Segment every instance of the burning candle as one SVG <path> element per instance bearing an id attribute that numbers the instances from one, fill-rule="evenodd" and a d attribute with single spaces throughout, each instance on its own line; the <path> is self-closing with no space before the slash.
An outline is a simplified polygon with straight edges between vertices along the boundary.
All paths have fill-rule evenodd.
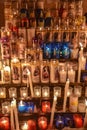
<path id="1" fill-rule="evenodd" d="M 63 112 L 66 112 L 66 108 L 67 98 L 67 94 L 69 87 L 69 80 L 67 80 L 65 86 L 64 97 L 63 108 Z"/>
<path id="2" fill-rule="evenodd" d="M 27 122 L 28 126 L 28 130 L 36 130 L 36 121 L 32 120 L 28 120 Z"/>
<path id="3" fill-rule="evenodd" d="M 21 87 L 20 90 L 20 94 L 21 98 L 27 98 L 28 96 L 28 88 L 26 87 Z"/>
<path id="4" fill-rule="evenodd" d="M 22 101 L 20 101 L 18 105 L 18 111 L 21 112 L 25 112 L 26 110 L 26 103 Z"/>
<path id="5" fill-rule="evenodd" d="M 67 94 L 68 97 L 72 95 L 73 88 L 71 87 L 69 87 Z"/>
<path id="6" fill-rule="evenodd" d="M 12 87 L 13 88 L 9 88 L 9 97 L 12 98 L 16 98 L 17 97 L 17 93 L 16 88 Z"/>
<path id="7" fill-rule="evenodd" d="M 42 97 L 49 97 L 49 91 L 50 93 L 49 88 L 50 87 L 45 86 L 42 88 Z"/>
<path id="8" fill-rule="evenodd" d="M 4 74 L 3 79 L 4 77 L 3 81 L 4 79 L 4 83 L 10 83 L 11 81 L 11 80 L 10 67 L 9 66 L 5 66 L 3 70 L 3 76 Z"/>
<path id="9" fill-rule="evenodd" d="M 47 113 L 45 112 L 50 112 L 50 102 L 48 101 L 43 101 L 42 104 L 42 112 Z"/>
<path id="10" fill-rule="evenodd" d="M 34 96 L 37 97 L 41 97 L 41 87 L 39 86 L 35 86 L 34 89 Z"/>
<path id="11" fill-rule="evenodd" d="M 28 124 L 25 122 L 21 128 L 21 130 L 30 130 L 28 128 Z"/>
<path id="12" fill-rule="evenodd" d="M 61 87 L 54 87 L 54 96 L 61 97 Z"/>
<path id="13" fill-rule="evenodd" d="M 26 107 L 26 111 L 30 113 L 34 112 L 34 103 L 32 102 L 28 102 Z"/>
<path id="14" fill-rule="evenodd" d="M 5 114 L 10 112 L 10 102 L 3 102 L 2 105 L 2 113 Z"/>
<path id="15" fill-rule="evenodd" d="M 7 117 L 4 117 L 0 118 L 0 129 L 3 130 L 9 130 L 10 128 L 9 119 Z"/>
<path id="16" fill-rule="evenodd" d="M 52 108 L 50 121 L 50 126 L 52 129 L 54 117 L 55 110 L 57 99 L 57 97 L 55 95 L 54 98 Z"/>
<path id="17" fill-rule="evenodd" d="M 82 87 L 80 86 L 75 86 L 74 89 L 74 94 L 79 97 L 81 97 Z"/>
<path id="18" fill-rule="evenodd" d="M 30 71 L 28 69 L 28 75 L 30 87 L 31 95 L 31 97 L 34 97 L 33 87 L 31 75 Z"/>
<path id="19" fill-rule="evenodd" d="M 58 129 L 62 129 L 64 126 L 64 121 L 62 117 L 60 115 L 56 120 L 56 126 Z"/>
<path id="20" fill-rule="evenodd" d="M 75 127 L 76 128 L 82 128 L 83 127 L 83 123 L 82 116 L 77 114 L 73 115 L 73 116 Z"/>
<path id="21" fill-rule="evenodd" d="M 46 130 L 47 128 L 47 118 L 42 116 L 43 117 L 39 117 L 38 121 L 38 125 L 41 130 Z"/>

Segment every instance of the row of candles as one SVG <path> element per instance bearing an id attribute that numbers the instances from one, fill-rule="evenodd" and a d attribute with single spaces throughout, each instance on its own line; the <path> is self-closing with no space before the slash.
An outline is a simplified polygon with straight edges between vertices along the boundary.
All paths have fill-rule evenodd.
<path id="1" fill-rule="evenodd" d="M 83 127 L 83 119 L 84 117 L 82 115 L 78 114 L 74 114 L 73 116 L 71 115 L 67 115 L 63 116 L 59 115 L 56 115 L 55 120 L 55 122 L 54 127 L 60 129 L 64 128 L 65 127 L 74 127 L 79 128 Z M 47 117 L 45 116 L 39 116 L 37 120 L 33 119 L 30 119 L 19 124 L 20 130 L 36 130 L 38 129 L 45 130 L 49 129 L 49 121 Z M 10 128 L 10 122 L 8 117 L 1 117 L 0 120 L 0 129 L 3 130 L 9 130 Z"/>
<path id="2" fill-rule="evenodd" d="M 59 62 L 57 61 L 59 60 L 50 60 L 52 61 L 45 60 L 41 62 L 33 61 L 35 62 L 27 62 L 25 61 L 21 63 L 20 62 L 17 58 L 13 58 L 11 62 L 11 67 L 7 62 L 3 64 L 2 63 L 1 61 L 0 73 L 1 71 L 0 82 L 1 84 L 5 83 L 7 84 L 12 82 L 12 83 L 16 84 L 20 84 L 21 82 L 25 84 L 29 83 L 28 82 L 28 71 L 30 71 L 33 84 L 34 83 L 38 83 L 42 82 L 43 83 L 47 83 L 51 82 L 52 83 L 56 83 L 60 82 L 61 83 L 65 83 L 67 78 L 69 78 L 70 82 L 74 83 L 75 82 L 76 74 L 75 68 L 72 66 L 76 66 L 73 64 L 69 63 L 63 62 L 65 63 Z M 80 69 L 80 73 L 81 75 L 81 70 L 85 70 L 86 68 L 86 59 L 84 56 L 79 59 L 81 59 L 80 63 L 81 61 Z M 78 64 L 76 65 L 77 67 L 78 65 Z"/>
<path id="3" fill-rule="evenodd" d="M 52 93 L 51 94 L 50 88 L 49 86 L 44 86 L 42 87 L 38 85 L 37 85 L 33 87 L 34 95 L 34 97 L 38 98 L 41 97 L 46 98 L 50 98 L 51 95 L 52 94 L 58 97 L 61 97 L 62 93 L 62 87 L 58 86 L 53 87 L 53 89 L 51 88 L 52 89 Z M 27 87 L 22 87 L 21 86 L 20 91 L 17 92 L 17 88 L 16 87 L 12 87 L 8 89 L 9 96 L 8 94 L 9 98 L 15 98 L 19 97 L 23 99 L 27 99 L 28 97 L 29 96 L 30 96 L 29 92 L 29 88 Z M 74 90 L 73 87 L 69 87 L 67 94 L 68 97 L 72 95 L 74 91 L 74 94 L 79 97 L 81 97 L 82 93 L 82 86 L 74 86 Z M 0 87 L 0 98 L 6 98 L 6 88 L 4 87 Z M 87 97 L 87 87 L 85 87 L 85 97 Z"/>

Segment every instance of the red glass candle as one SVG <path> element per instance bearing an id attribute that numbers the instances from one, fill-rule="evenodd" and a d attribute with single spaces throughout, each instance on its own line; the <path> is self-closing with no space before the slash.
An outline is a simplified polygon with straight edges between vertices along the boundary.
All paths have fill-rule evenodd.
<path id="1" fill-rule="evenodd" d="M 42 104 L 42 112 L 44 112 L 45 113 L 50 111 L 50 102 L 48 101 L 43 101 Z"/>
<path id="2" fill-rule="evenodd" d="M 82 116 L 77 114 L 76 113 L 73 117 L 75 126 L 77 128 L 82 128 L 83 127 L 83 123 Z"/>
<path id="3" fill-rule="evenodd" d="M 27 125 L 28 123 L 28 130 L 36 130 L 36 122 L 33 120 L 28 120 Z"/>
<path id="4" fill-rule="evenodd" d="M 5 130 L 9 130 L 10 129 L 9 120 L 7 117 L 2 117 L 0 120 L 0 130 L 2 129 Z"/>
<path id="5" fill-rule="evenodd" d="M 41 130 L 46 130 L 47 128 L 47 118 L 42 116 L 42 118 L 41 116 L 38 120 L 38 125 Z"/>

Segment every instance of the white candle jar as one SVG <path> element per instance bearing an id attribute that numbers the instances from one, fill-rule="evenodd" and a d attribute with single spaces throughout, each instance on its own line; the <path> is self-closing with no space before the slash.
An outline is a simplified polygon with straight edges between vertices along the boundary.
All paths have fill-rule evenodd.
<path id="1" fill-rule="evenodd" d="M 0 98 L 6 98 L 6 88 L 4 88 L 0 87 Z"/>
<path id="2" fill-rule="evenodd" d="M 9 113 L 10 111 L 10 102 L 3 102 L 2 105 L 2 113 L 5 114 Z"/>
<path id="3" fill-rule="evenodd" d="M 50 82 L 53 83 L 58 83 L 59 79 L 58 64 L 58 61 L 54 60 L 52 60 L 50 64 Z"/>
<path id="4" fill-rule="evenodd" d="M 10 88 L 9 89 L 9 98 L 17 98 L 17 89 L 14 87 Z"/>
<path id="5" fill-rule="evenodd" d="M 39 62 L 35 61 L 33 61 L 31 66 L 32 78 L 32 82 L 35 83 L 39 83 L 40 81 L 40 67 Z"/>
<path id="6" fill-rule="evenodd" d="M 54 96 L 61 97 L 61 87 L 54 87 Z"/>
<path id="7" fill-rule="evenodd" d="M 80 86 L 74 86 L 74 94 L 79 97 L 81 97 L 82 91 L 82 87 Z"/>
<path id="8" fill-rule="evenodd" d="M 34 89 L 34 96 L 37 97 L 41 97 L 41 87 L 39 86 L 35 86 Z"/>
<path id="9" fill-rule="evenodd" d="M 28 96 L 28 88 L 26 87 L 21 87 L 20 90 L 20 97 L 23 98 L 27 98 Z"/>
<path id="10" fill-rule="evenodd" d="M 85 104 L 85 100 L 79 100 L 78 103 L 78 112 L 85 112 L 86 107 Z"/>
<path id="11" fill-rule="evenodd" d="M 71 87 L 69 87 L 67 94 L 68 98 L 69 97 L 73 94 L 73 88 Z"/>
<path id="12" fill-rule="evenodd" d="M 50 73 L 49 62 L 47 61 L 43 61 L 41 64 L 41 82 L 44 83 L 49 83 L 50 77 Z"/>
<path id="13" fill-rule="evenodd" d="M 11 77 L 10 66 L 5 66 L 3 69 L 3 79 L 4 83 L 8 83 L 7 84 L 11 82 Z"/>
<path id="14" fill-rule="evenodd" d="M 70 82 L 74 83 L 75 81 L 75 70 L 72 68 L 71 67 L 68 71 L 68 78 Z"/>
<path id="15" fill-rule="evenodd" d="M 64 66 L 63 65 L 59 71 L 60 81 L 60 83 L 65 83 L 66 82 L 67 74 L 66 70 Z"/>
<path id="16" fill-rule="evenodd" d="M 49 97 L 50 95 L 50 90 L 48 86 L 44 86 L 43 88 L 42 86 L 42 97 Z"/>

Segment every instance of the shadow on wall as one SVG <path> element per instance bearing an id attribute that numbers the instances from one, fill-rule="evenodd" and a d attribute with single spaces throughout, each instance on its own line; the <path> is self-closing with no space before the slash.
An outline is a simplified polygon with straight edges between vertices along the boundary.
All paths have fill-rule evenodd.
<path id="1" fill-rule="evenodd" d="M 4 4 L 3 0 L 0 0 L 0 28 L 5 25 L 4 14 Z"/>

